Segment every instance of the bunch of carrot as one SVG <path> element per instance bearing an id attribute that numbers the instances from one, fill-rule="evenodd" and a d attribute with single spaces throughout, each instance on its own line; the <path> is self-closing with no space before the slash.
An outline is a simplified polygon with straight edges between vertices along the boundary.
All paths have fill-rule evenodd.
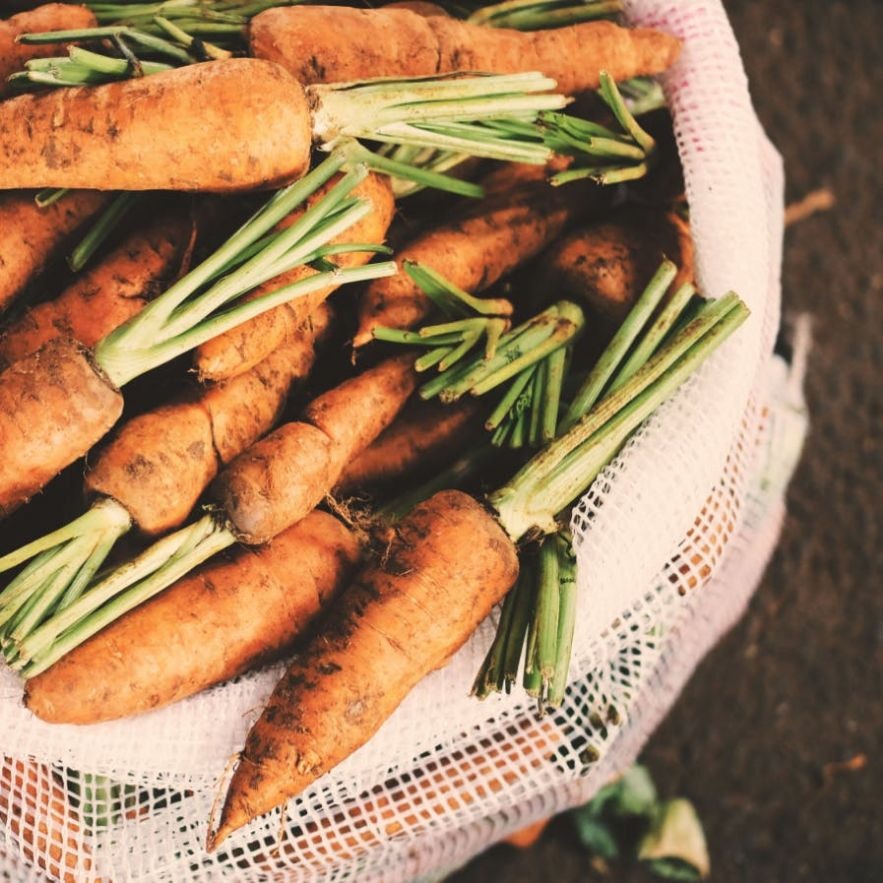
<path id="1" fill-rule="evenodd" d="M 26 705 L 46 721 L 86 724 L 159 708 L 301 646 L 247 740 L 209 845 L 307 788 L 371 737 L 419 680 L 446 661 L 496 604 L 504 602 L 499 632 L 473 688 L 480 697 L 522 680 L 543 707 L 563 700 L 576 614 L 575 565 L 564 521 L 568 509 L 636 429 L 746 317 L 735 295 L 704 303 L 694 296 L 690 228 L 670 206 L 647 208 L 614 187 L 650 175 L 661 160 L 649 128 L 637 119 L 646 86 L 618 82 L 662 73 L 677 59 L 678 40 L 654 30 L 622 27 L 616 0 L 509 0 L 456 19 L 430 4 L 392 4 L 386 9 L 304 6 L 270 0 L 129 4 L 95 1 L 83 8 L 53 4 L 0 21 L 0 151 L 0 258 L 0 310 L 12 305 L 0 339 L 0 518 L 9 515 L 85 454 L 85 512 L 0 556 L 0 654 L 26 681 Z M 52 263 L 72 234 L 88 229 L 75 252 L 75 276 Z M 426 188 L 448 191 L 446 196 L 423 194 L 396 218 L 396 200 Z M 122 425 L 122 387 L 143 376 Z M 574 95 L 588 92 L 582 115 L 561 112 Z M 180 379 L 181 357 L 192 350 L 196 378 Z M 119 541 L 136 533 L 143 543 L 127 560 Z M 357 306 L 342 287 L 367 281 Z M 480 178 L 476 171 L 493 160 L 510 163 Z M 305 402 L 289 396 L 299 386 L 311 391 Z M 357 359 L 336 357 L 348 341 Z"/>

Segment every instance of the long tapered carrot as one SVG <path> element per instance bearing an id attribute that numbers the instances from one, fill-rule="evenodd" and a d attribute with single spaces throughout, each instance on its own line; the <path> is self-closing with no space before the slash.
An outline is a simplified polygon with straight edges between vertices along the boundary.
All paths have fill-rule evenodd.
<path id="1" fill-rule="evenodd" d="M 203 381 L 215 381 L 227 379 L 247 370 L 263 359 L 299 328 L 310 315 L 336 288 L 332 286 L 267 312 L 202 345 L 194 354 L 195 368 Z M 376 174 L 371 174 L 353 191 L 353 195 L 368 200 L 372 211 L 333 241 L 383 243 L 395 210 L 392 191 L 387 179 Z M 307 266 L 300 266 L 273 279 L 256 289 L 249 297 L 258 297 L 280 287 L 306 278 L 317 271 Z M 340 266 L 359 266 L 369 261 L 373 254 L 365 252 L 348 252 L 333 259 Z M 293 213 L 279 225 L 279 229 L 290 227 L 302 213 Z M 313 199 L 321 198 L 337 180 L 333 178 Z"/>
<path id="2" fill-rule="evenodd" d="M 11 16 L 7 19 L 0 21 L 0 98 L 8 92 L 7 78 L 22 67 L 28 59 L 47 57 L 63 54 L 64 43 L 30 45 L 17 42 L 16 38 L 21 34 L 83 29 L 92 27 L 97 23 L 94 14 L 85 6 L 49 3 Z"/>
<path id="3" fill-rule="evenodd" d="M 68 193 L 50 205 L 43 207 L 36 205 L 33 192 L 0 193 L 0 312 L 12 302 L 30 280 L 36 276 L 71 234 L 104 206 L 108 199 L 107 195 L 93 190 L 81 190 Z"/>
<path id="4" fill-rule="evenodd" d="M 618 211 L 609 219 L 576 230 L 561 239 L 542 258 L 538 269 L 544 286 L 587 304 L 609 319 L 621 321 L 635 302 L 662 259 L 666 256 L 680 267 L 672 289 L 677 290 L 682 283 L 692 280 L 694 272 L 693 247 L 687 222 L 672 212 L 643 208 Z"/>
<path id="5" fill-rule="evenodd" d="M 68 336 L 90 347 L 108 333 L 139 312 L 179 268 L 190 239 L 191 223 L 186 212 L 165 212 L 143 228 L 133 232 L 102 261 L 76 278 L 57 298 L 35 305 L 0 334 L 0 367 L 4 367 L 36 351 L 51 339 Z"/>
<path id="6" fill-rule="evenodd" d="M 475 420 L 481 409 L 476 399 L 464 398 L 451 405 L 444 405 L 436 401 L 417 400 L 407 406 L 395 422 L 357 456 L 348 462 L 338 483 L 338 490 L 346 491 L 406 480 L 416 471 L 430 470 L 439 466 L 444 459 L 450 459 L 452 451 L 461 449 L 463 443 L 481 425 Z"/>
<path id="7" fill-rule="evenodd" d="M 315 359 L 316 349 L 330 327 L 331 309 L 323 305 L 287 344 L 248 371 L 220 385 L 196 391 L 178 401 L 140 415 L 127 422 L 90 463 L 84 480 L 87 493 L 111 498 L 122 505 L 143 533 L 156 536 L 181 524 L 220 469 L 269 431 L 279 416 L 293 382 L 307 376 Z"/>
<path id="8" fill-rule="evenodd" d="M 396 259 L 400 268 L 405 261 L 415 261 L 441 273 L 453 284 L 470 293 L 481 291 L 533 256 L 558 237 L 567 224 L 596 210 L 606 197 L 593 185 L 552 188 L 540 181 L 495 194 L 451 220 L 421 234 L 397 252 Z M 359 312 L 359 327 L 353 342 L 357 346 L 368 344 L 377 326 L 411 328 L 430 313 L 432 302 L 408 273 L 400 273 L 369 285 L 362 296 Z"/>
<path id="9" fill-rule="evenodd" d="M 25 703 L 38 717 L 51 722 L 84 724 L 114 719 L 162 707 L 236 675 L 280 654 L 306 629 L 345 584 L 362 553 L 358 538 L 335 517 L 317 510 L 255 551 L 241 547 L 230 556 L 204 565 L 75 649 L 44 673 L 28 681 Z"/>
<path id="10" fill-rule="evenodd" d="M 189 66 L 120 83 L 23 95 L 0 104 L 0 187 L 86 187 L 111 190 L 157 189 L 231 191 L 278 186 L 301 176 L 309 166 L 312 132 L 309 107 L 302 87 L 278 65 L 255 59 L 232 59 Z M 21 120 L 28 119 L 28 137 L 21 137 Z"/>
<path id="11" fill-rule="evenodd" d="M 518 575 L 518 551 L 483 506 L 462 492 L 447 491 L 416 507 L 399 527 L 384 564 L 369 567 L 344 596 L 333 620 L 297 659 L 275 689 L 258 723 L 252 729 L 234 775 L 217 829 L 209 834 L 208 849 L 212 849 L 235 829 L 301 791 L 368 740 L 420 679 L 446 662 L 510 588 Z"/>
<path id="12" fill-rule="evenodd" d="M 567 94 L 598 88 L 600 71 L 607 70 L 615 80 L 660 73 L 672 65 L 679 52 L 679 40 L 662 32 L 644 28 L 626 29 L 609 22 L 594 22 L 529 33 L 480 26 L 441 16 L 426 17 L 410 10 L 394 9 L 365 10 L 347 7 L 300 6 L 265 10 L 250 22 L 249 40 L 252 54 L 281 64 L 305 84 L 353 81 L 370 76 L 406 77 L 465 71 L 500 73 L 536 70 L 555 80 L 559 90 Z"/>
<path id="13" fill-rule="evenodd" d="M 302 420 L 284 425 L 250 448 L 227 467 L 214 484 L 214 495 L 222 506 L 235 532 L 247 543 L 263 543 L 310 512 L 336 484 L 346 463 L 375 439 L 395 418 L 416 386 L 412 354 L 389 359 L 334 388 L 316 399 L 306 408 Z"/>

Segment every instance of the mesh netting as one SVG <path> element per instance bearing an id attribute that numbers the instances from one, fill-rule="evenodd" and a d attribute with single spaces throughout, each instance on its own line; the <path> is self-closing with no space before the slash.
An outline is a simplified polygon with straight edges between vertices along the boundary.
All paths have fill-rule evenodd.
<path id="1" fill-rule="evenodd" d="M 787 424 L 788 405 L 771 393 L 770 351 L 779 316 L 779 271 L 782 228 L 782 172 L 778 156 L 765 139 L 753 112 L 735 41 L 719 0 L 629 0 L 628 11 L 633 22 L 663 27 L 684 39 L 683 55 L 665 82 L 685 174 L 701 291 L 715 298 L 735 288 L 753 311 L 750 319 L 638 433 L 595 483 L 574 514 L 580 603 L 570 687 L 561 710 L 541 719 L 522 694 L 475 701 L 466 694 L 495 630 L 488 620 L 446 668 L 425 679 L 367 745 L 286 808 L 236 833 L 211 857 L 203 847 L 208 817 L 225 771 L 282 670 L 277 665 L 249 675 L 168 708 L 129 720 L 80 728 L 39 723 L 21 704 L 21 685 L 8 670 L 0 671 L 0 846 L 0 870 L 14 880 L 42 878 L 170 881 L 232 879 L 236 881 L 367 878 L 402 880 L 437 877 L 519 827 L 581 801 L 630 763 L 702 655 L 742 612 L 775 541 L 781 516 L 783 483 L 766 473 L 770 461 L 782 468 L 782 432 L 769 432 L 771 421 Z"/>

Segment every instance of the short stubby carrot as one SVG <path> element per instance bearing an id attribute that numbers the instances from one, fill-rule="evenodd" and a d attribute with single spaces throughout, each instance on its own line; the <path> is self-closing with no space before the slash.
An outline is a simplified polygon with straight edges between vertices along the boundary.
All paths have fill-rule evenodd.
<path id="1" fill-rule="evenodd" d="M 408 404 L 394 423 L 358 455 L 347 463 L 338 483 L 338 489 L 345 492 L 360 488 L 374 487 L 412 478 L 415 473 L 432 470 L 441 466 L 445 459 L 450 460 L 453 451 L 460 450 L 463 444 L 472 434 L 481 431 L 479 417 L 481 410 L 478 400 L 473 398 L 463 398 L 450 405 L 418 399 Z"/>
<path id="2" fill-rule="evenodd" d="M 316 511 L 257 550 L 240 548 L 230 555 L 202 566 L 91 638 L 27 684 L 25 703 L 39 718 L 56 723 L 88 724 L 145 712 L 185 698 L 280 655 L 302 634 L 345 585 L 361 555 L 361 544 L 353 533 L 332 515 Z"/>
<path id="3" fill-rule="evenodd" d="M 561 239 L 541 259 L 541 272 L 544 286 L 586 304 L 608 319 L 620 322 L 632 307 L 663 258 L 667 257 L 680 267 L 672 289 L 677 290 L 685 282 L 692 281 L 694 273 L 693 245 L 688 224 L 674 212 L 640 207 L 621 210 L 608 219 L 576 230 Z"/>
<path id="4" fill-rule="evenodd" d="M 55 299 L 40 303 L 27 310 L 22 317 L 5 329 L 0 337 L 0 368 L 34 352 L 51 339 L 68 336 L 90 347 L 137 313 L 158 293 L 179 267 L 189 243 L 192 226 L 186 211 L 164 213 L 144 227 L 131 233 L 96 266 L 83 272 Z"/>
<path id="5" fill-rule="evenodd" d="M 306 377 L 315 361 L 316 348 L 330 326 L 330 308 L 320 307 L 307 325 L 285 345 L 249 371 L 225 383 L 194 392 L 180 400 L 138 416 L 127 422 L 90 463 L 85 476 L 86 493 L 109 497 L 122 505 L 143 533 L 156 536 L 182 524 L 219 470 L 270 430 L 277 420 L 294 381 Z"/>
<path id="6" fill-rule="evenodd" d="M 64 52 L 64 44 L 43 44 L 31 45 L 15 42 L 20 34 L 70 30 L 77 30 L 94 27 L 96 23 L 95 15 L 85 6 L 56 3 L 49 3 L 11 16 L 7 19 L 0 21 L 0 98 L 8 92 L 7 78 L 22 68 L 28 59 L 56 56 Z"/>
<path id="7" fill-rule="evenodd" d="M 254 445 L 229 465 L 215 482 L 213 493 L 230 521 L 232 529 L 242 541 L 252 544 L 265 542 L 312 510 L 335 486 L 346 463 L 371 442 L 393 421 L 416 386 L 412 354 L 388 359 L 321 395 L 306 408 L 302 420 L 284 425 Z"/>
<path id="8" fill-rule="evenodd" d="M 425 16 L 406 9 L 367 10 L 348 7 L 299 6 L 268 9 L 250 22 L 249 39 L 252 55 L 282 64 L 304 84 L 342 82 L 372 77 L 415 77 L 465 71 L 479 71 L 502 74 L 536 70 L 556 81 L 558 90 L 568 95 L 599 87 L 601 70 L 605 70 L 616 80 L 660 73 L 676 61 L 680 46 L 678 38 L 649 28 L 624 28 L 610 22 L 592 22 L 533 32 L 485 27 L 442 16 Z"/>
<path id="9" fill-rule="evenodd" d="M 0 104 L 0 189 L 20 187 L 81 187 L 111 190 L 171 189 L 176 190 L 239 191 L 278 186 L 301 177 L 309 167 L 312 135 L 310 111 L 303 88 L 280 66 L 256 59 L 238 58 L 192 65 L 149 76 L 99 86 L 58 89 L 42 94 L 26 94 Z M 218 151 L 220 137 L 226 145 L 237 144 L 237 150 Z M 27 136 L 19 121 L 28 119 Z"/>
<path id="10" fill-rule="evenodd" d="M 533 257 L 560 235 L 565 226 L 595 210 L 605 198 L 598 187 L 574 185 L 562 188 L 553 188 L 540 181 L 496 193 L 449 221 L 420 234 L 397 253 L 396 259 L 400 268 L 405 261 L 415 261 L 441 273 L 453 284 L 471 293 L 484 290 L 519 265 Z M 359 310 L 359 327 L 353 344 L 360 347 L 371 341 L 375 327 L 411 328 L 430 313 L 432 302 L 408 273 L 400 272 L 386 279 L 374 281 L 363 293 Z"/>
<path id="11" fill-rule="evenodd" d="M 322 302 L 336 290 L 330 286 L 262 314 L 205 343 L 194 354 L 195 366 L 202 381 L 215 381 L 227 379 L 247 370 L 266 357 L 301 326 Z M 394 215 L 395 207 L 392 191 L 387 178 L 371 173 L 353 191 L 353 195 L 367 200 L 371 206 L 370 212 L 331 242 L 382 243 Z M 302 265 L 267 282 L 255 289 L 249 298 L 259 297 L 281 287 L 306 278 L 317 272 L 308 266 Z M 331 258 L 338 266 L 351 267 L 366 264 L 374 256 L 369 252 L 349 252 Z M 304 210 L 298 210 L 277 226 L 284 230 L 297 220 Z M 308 204 L 322 197 L 339 179 L 335 178 L 315 194 Z"/>
<path id="12" fill-rule="evenodd" d="M 518 574 L 517 549 L 482 505 L 459 491 L 443 491 L 418 506 L 400 523 L 384 561 L 367 567 L 345 593 L 332 621 L 304 648 L 275 689 L 263 713 L 250 732 L 228 792 L 217 829 L 208 835 L 208 849 L 214 848 L 234 830 L 304 790 L 368 740 L 422 678 L 445 663 L 514 584 Z"/>
<path id="13" fill-rule="evenodd" d="M 29 282 L 36 277 L 72 233 L 103 207 L 108 200 L 108 196 L 93 189 L 70 192 L 49 206 L 41 207 L 36 204 L 33 192 L 20 192 L 0 194 L 0 312 L 7 307 Z"/>
<path id="14" fill-rule="evenodd" d="M 74 340 L 58 339 L 0 373 L 0 414 L 10 415 L 0 422 L 0 448 L 4 453 L 0 470 L 0 519 L 11 513 L 45 485 L 61 468 L 86 453 L 95 441 L 108 431 L 120 416 L 123 404 L 121 393 L 96 365 L 88 351 Z"/>

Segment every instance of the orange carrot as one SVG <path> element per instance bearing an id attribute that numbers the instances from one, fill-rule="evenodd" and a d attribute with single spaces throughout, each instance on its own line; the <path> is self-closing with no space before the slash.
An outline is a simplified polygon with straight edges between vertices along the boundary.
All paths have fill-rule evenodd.
<path id="1" fill-rule="evenodd" d="M 126 423 L 90 465 L 85 478 L 86 492 L 116 499 L 129 513 L 142 532 L 152 535 L 163 533 L 181 524 L 220 469 L 264 435 L 277 420 L 293 382 L 308 375 L 316 356 L 316 347 L 327 333 L 331 317 L 329 307 L 322 305 L 299 334 L 253 369 L 221 385 L 195 392 L 185 398 L 136 417 Z"/>
<path id="2" fill-rule="evenodd" d="M 208 834 L 208 848 L 212 850 L 234 830 L 303 791 L 368 740 L 422 677 L 443 665 L 515 582 L 518 571 L 517 549 L 482 505 L 458 491 L 446 491 L 417 506 L 401 523 L 384 562 L 367 567 L 345 594 L 333 620 L 299 655 L 275 689 L 261 717 L 251 730 L 226 798 L 217 829 Z"/>
<path id="3" fill-rule="evenodd" d="M 13 15 L 0 23 L 0 98 L 8 92 L 7 77 L 20 70 L 28 59 L 56 56 L 64 53 L 65 44 L 51 44 L 29 45 L 16 42 L 18 36 L 25 33 L 38 33 L 63 30 L 75 30 L 95 27 L 96 19 L 92 12 L 84 6 L 50 3 Z"/>
<path id="4" fill-rule="evenodd" d="M 534 256 L 557 237 L 568 223 L 589 213 L 602 198 L 597 187 L 572 185 L 564 188 L 554 188 L 535 182 L 496 193 L 476 206 L 472 206 L 453 220 L 421 234 L 398 252 L 396 259 L 400 267 L 405 260 L 419 262 L 443 274 L 450 282 L 471 293 L 485 289 L 520 264 Z M 404 328 L 412 327 L 429 314 L 432 303 L 410 276 L 401 270 L 396 275 L 371 283 L 363 294 L 354 345 L 361 346 L 371 341 L 374 328 L 381 326 Z"/>
<path id="5" fill-rule="evenodd" d="M 0 470 L 0 519 L 9 514 L 45 485 L 61 468 L 86 453 L 97 438 L 103 437 L 122 413 L 122 395 L 96 366 L 90 354 L 77 342 L 58 338 L 37 352 L 14 364 L 0 374 L 0 412 L 16 417 L 0 421 L 0 448 L 4 453 Z"/>
<path id="6" fill-rule="evenodd" d="M 145 227 L 135 231 L 93 268 L 81 274 L 56 299 L 36 305 L 5 330 L 0 338 L 0 366 L 8 365 L 36 351 L 49 340 L 61 337 L 72 337 L 87 346 L 92 346 L 108 333 L 136 314 L 157 294 L 178 268 L 188 246 L 192 227 L 186 212 L 170 212 L 162 215 Z"/>
<path id="7" fill-rule="evenodd" d="M 192 65 L 153 75 L 99 86 L 56 89 L 44 94 L 28 94 L 0 103 L 0 189 L 24 187 L 87 187 L 109 190 L 147 190 L 154 189 L 236 191 L 274 187 L 301 177 L 309 166 L 312 137 L 310 110 L 302 87 L 278 65 L 255 59 L 238 58 Z M 27 134 L 20 123 L 28 119 Z M 137 114 L 126 110 L 137 106 Z"/>
<path id="8" fill-rule="evenodd" d="M 105 205 L 108 196 L 96 191 L 85 191 L 70 192 L 51 205 L 41 208 L 35 203 L 33 192 L 0 194 L 0 313 L 41 270 L 72 233 Z"/>
<path id="9" fill-rule="evenodd" d="M 251 544 L 265 542 L 312 510 L 336 484 L 346 463 L 371 442 L 393 421 L 416 385 L 412 354 L 387 360 L 323 394 L 305 409 L 303 421 L 285 424 L 250 448 L 227 467 L 215 483 L 214 494 L 224 509 L 234 531 L 244 542 Z"/>
<path id="10" fill-rule="evenodd" d="M 229 557 L 204 565 L 76 648 L 43 673 L 27 681 L 26 704 L 41 719 L 56 723 L 94 723 L 144 712 L 172 703 L 237 675 L 284 652 L 341 590 L 361 555 L 361 546 L 354 534 L 332 515 L 315 511 L 256 551 L 240 548 Z"/>
<path id="11" fill-rule="evenodd" d="M 441 16 L 427 17 L 406 9 L 359 9 L 347 7 L 300 6 L 267 9 L 250 22 L 249 39 L 252 55 L 282 64 L 303 84 L 344 82 L 379 76 L 396 77 L 424 76 L 461 71 L 479 71 L 502 74 L 536 70 L 555 80 L 559 91 L 569 94 L 598 88 L 600 71 L 607 70 L 615 80 L 660 73 L 670 67 L 677 57 L 680 43 L 675 37 L 647 28 L 626 29 L 609 22 L 593 22 L 534 32 L 489 28 Z"/>
<path id="12" fill-rule="evenodd" d="M 215 381 L 227 379 L 247 370 L 268 355 L 308 319 L 311 314 L 336 288 L 329 287 L 282 305 L 238 326 L 200 346 L 195 352 L 195 365 L 202 381 Z M 371 173 L 353 192 L 354 196 L 368 200 L 372 207 L 369 214 L 335 238 L 331 243 L 382 243 L 393 217 L 395 206 L 388 179 Z M 249 297 L 254 298 L 305 278 L 318 272 L 303 264 L 259 286 Z M 343 253 L 332 260 L 340 266 L 359 266 L 371 260 L 372 252 Z M 308 201 L 308 206 L 324 196 L 338 181 L 337 175 Z M 288 228 L 303 214 L 304 208 L 288 216 L 277 228 Z"/>
<path id="13" fill-rule="evenodd" d="M 606 318 L 620 323 L 635 302 L 663 258 L 669 258 L 679 266 L 679 272 L 671 290 L 677 290 L 683 282 L 691 281 L 694 273 L 693 247 L 688 226 L 676 213 L 644 208 L 628 208 L 615 213 L 610 219 L 575 231 L 562 239 L 542 258 L 540 270 L 543 287 L 588 304 Z"/>

